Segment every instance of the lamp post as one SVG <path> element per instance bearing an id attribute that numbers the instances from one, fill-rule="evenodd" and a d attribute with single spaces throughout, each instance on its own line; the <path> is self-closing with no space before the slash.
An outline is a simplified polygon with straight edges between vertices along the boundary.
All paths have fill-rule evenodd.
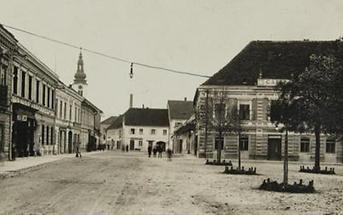
<path id="1" fill-rule="evenodd" d="M 277 124 L 275 128 L 277 132 L 278 131 L 282 131 L 284 128 L 285 132 L 285 137 L 284 150 L 284 154 L 283 171 L 284 171 L 283 176 L 283 184 L 286 185 L 288 184 L 288 131 L 287 126 L 282 126 L 284 127 L 280 129 Z"/>

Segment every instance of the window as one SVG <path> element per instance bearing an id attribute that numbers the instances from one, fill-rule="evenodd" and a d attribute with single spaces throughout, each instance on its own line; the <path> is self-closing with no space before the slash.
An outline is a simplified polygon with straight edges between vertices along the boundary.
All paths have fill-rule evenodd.
<path id="1" fill-rule="evenodd" d="M 222 137 L 223 138 L 216 137 L 215 140 L 215 147 L 214 145 L 216 151 L 218 148 L 219 147 L 222 151 L 223 149 L 223 144 L 224 146 L 223 142 L 224 144 L 224 138 Z"/>
<path id="2" fill-rule="evenodd" d="M 248 151 L 249 147 L 249 137 L 246 135 L 241 135 L 239 139 L 239 146 L 241 151 Z"/>
<path id="3" fill-rule="evenodd" d="M 225 116 L 225 104 L 221 103 L 222 104 L 215 104 L 215 118 L 218 119 L 224 120 Z"/>
<path id="4" fill-rule="evenodd" d="M 42 99 L 42 103 L 45 107 L 46 101 L 46 87 L 44 83 L 43 85 L 43 90 Z"/>
<path id="5" fill-rule="evenodd" d="M 51 89 L 51 108 L 54 109 L 54 91 L 55 90 Z"/>
<path id="6" fill-rule="evenodd" d="M 31 100 L 32 100 L 32 76 L 29 76 L 29 81 L 28 85 L 29 83 L 28 99 Z"/>
<path id="7" fill-rule="evenodd" d="M 13 93 L 17 95 L 18 85 L 17 87 L 18 83 L 18 67 L 14 66 L 13 79 Z"/>
<path id="8" fill-rule="evenodd" d="M 246 104 L 240 104 L 239 109 L 240 107 L 239 112 L 240 121 L 241 120 L 250 120 L 250 106 Z"/>
<path id="9" fill-rule="evenodd" d="M 43 142 L 41 142 L 43 146 L 45 142 L 44 143 L 45 135 L 45 127 L 43 124 L 42 126 L 41 129 L 42 127 L 41 134 L 41 140 Z"/>
<path id="10" fill-rule="evenodd" d="M 143 141 L 141 140 L 139 140 L 139 146 L 142 147 L 143 143 Z"/>
<path id="11" fill-rule="evenodd" d="M 151 129 L 151 134 L 154 135 L 156 134 L 156 130 L 155 129 Z"/>
<path id="12" fill-rule="evenodd" d="M 54 144 L 53 141 L 53 137 L 54 129 L 52 126 L 50 130 L 51 130 L 51 139 L 50 144 L 53 145 Z"/>
<path id="13" fill-rule="evenodd" d="M 176 124 L 175 122 L 175 128 L 177 128 L 181 126 L 183 124 L 181 122 L 177 122 Z"/>
<path id="14" fill-rule="evenodd" d="M 26 74 L 23 70 L 22 72 L 22 76 L 21 91 L 21 97 L 23 97 L 24 99 L 25 95 L 25 82 L 26 76 L 25 78 Z"/>
<path id="15" fill-rule="evenodd" d="M 60 119 L 62 119 L 62 114 L 63 110 L 62 112 L 63 107 L 63 103 L 64 102 L 60 101 L 60 114 L 59 112 L 60 116 Z"/>
<path id="16" fill-rule="evenodd" d="M 130 132 L 131 134 L 135 134 L 135 129 L 133 128 L 131 128 Z"/>
<path id="17" fill-rule="evenodd" d="M 139 129 L 139 134 L 143 135 L 141 134 L 143 134 L 143 129 Z"/>
<path id="18" fill-rule="evenodd" d="M 62 118 L 66 119 L 67 105 L 65 101 L 64 103 L 64 117 Z"/>
<path id="19" fill-rule="evenodd" d="M 5 86 L 7 85 L 7 80 L 6 75 L 7 77 L 6 73 L 7 67 L 5 66 L 2 67 L 2 69 L 0 65 L 0 85 Z"/>
<path id="20" fill-rule="evenodd" d="M 47 107 L 50 107 L 50 91 L 51 91 L 49 87 L 47 87 Z"/>
<path id="21" fill-rule="evenodd" d="M 40 87 L 40 81 L 36 80 L 36 103 L 39 103 Z"/>
<path id="22" fill-rule="evenodd" d="M 70 105 L 69 114 L 69 119 L 71 122 L 72 118 L 72 105 Z"/>
<path id="23" fill-rule="evenodd" d="M 329 137 L 331 138 L 327 138 L 326 143 L 326 153 L 335 153 L 335 138 Z"/>
<path id="24" fill-rule="evenodd" d="M 300 152 L 309 152 L 310 140 L 309 138 L 305 137 L 301 137 L 300 144 Z"/>
<path id="25" fill-rule="evenodd" d="M 165 128 L 163 131 L 163 135 L 167 135 L 167 130 Z"/>
<path id="26" fill-rule="evenodd" d="M 50 129 L 49 131 L 49 126 L 46 126 L 46 144 L 49 145 L 49 133 Z"/>
<path id="27" fill-rule="evenodd" d="M 77 121 L 77 107 L 75 107 L 74 120 L 76 123 Z"/>

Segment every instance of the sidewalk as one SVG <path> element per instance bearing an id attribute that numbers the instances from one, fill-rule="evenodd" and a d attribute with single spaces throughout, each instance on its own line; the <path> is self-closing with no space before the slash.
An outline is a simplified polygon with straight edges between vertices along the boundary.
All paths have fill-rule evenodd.
<path id="1" fill-rule="evenodd" d="M 74 153 L 71 154 L 49 155 L 42 156 L 38 157 L 28 157 L 18 158 L 17 157 L 15 161 L 1 161 L 0 164 L 0 179 L 3 178 L 15 176 L 15 175 L 26 172 L 33 169 L 37 168 L 42 165 L 48 163 L 64 159 L 64 158 L 68 158 L 75 157 Z M 85 155 L 88 155 L 102 152 L 104 151 L 95 151 L 93 152 L 84 152 L 81 154 Z"/>

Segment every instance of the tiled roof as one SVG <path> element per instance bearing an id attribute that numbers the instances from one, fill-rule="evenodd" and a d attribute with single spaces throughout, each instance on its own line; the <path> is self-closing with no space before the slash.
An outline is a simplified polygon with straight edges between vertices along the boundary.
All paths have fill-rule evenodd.
<path id="1" fill-rule="evenodd" d="M 117 117 L 116 118 L 107 129 L 107 130 L 112 129 L 116 129 L 122 127 L 123 117 L 123 115 L 120 115 Z"/>
<path id="2" fill-rule="evenodd" d="M 170 116 L 170 119 L 189 119 L 193 113 L 193 102 L 191 101 L 181 101 L 169 100 L 168 103 L 169 112 Z"/>
<path id="3" fill-rule="evenodd" d="M 131 108 L 124 114 L 125 116 L 125 125 L 140 126 L 169 126 L 168 112 L 167 109 L 160 109 L 140 108 Z"/>
<path id="4" fill-rule="evenodd" d="M 117 116 L 110 116 L 110 117 L 102 121 L 101 124 L 112 124 L 117 118 Z"/>
<path id="5" fill-rule="evenodd" d="M 309 57 L 311 54 L 324 55 L 333 55 L 339 58 L 343 58 L 343 42 L 339 40 L 333 41 L 286 41 L 282 42 L 270 41 L 252 41 L 236 56 L 224 67 L 201 85 L 255 85 L 260 73 L 262 74 L 262 78 L 279 79 L 289 79 L 292 73 L 296 75 L 305 70 L 305 69 L 309 64 Z"/>

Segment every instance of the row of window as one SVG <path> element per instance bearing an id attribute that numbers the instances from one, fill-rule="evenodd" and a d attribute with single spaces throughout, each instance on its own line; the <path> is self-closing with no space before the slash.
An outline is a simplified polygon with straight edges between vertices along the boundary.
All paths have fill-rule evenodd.
<path id="1" fill-rule="evenodd" d="M 240 104 L 239 107 L 239 116 L 240 120 L 250 120 L 250 105 L 248 104 Z M 224 119 L 226 113 L 225 104 L 215 104 L 215 108 L 214 117 L 217 119 Z"/>
<path id="2" fill-rule="evenodd" d="M 67 103 L 60 100 L 56 99 L 56 116 L 60 118 L 66 120 L 67 118 Z M 81 122 L 81 108 L 79 108 L 75 106 L 74 109 L 74 122 Z M 69 106 L 69 121 L 72 121 L 72 116 L 73 106 L 71 103 Z"/>
<path id="3" fill-rule="evenodd" d="M 306 137 L 302 137 L 300 143 L 300 152 L 310 152 L 310 138 Z M 326 153 L 335 153 L 335 149 L 336 143 L 334 138 L 327 138 L 326 143 Z"/>
<path id="4" fill-rule="evenodd" d="M 41 125 L 41 141 L 42 145 L 53 145 L 54 143 L 53 137 L 54 131 L 54 127 L 45 125 Z"/>
<path id="5" fill-rule="evenodd" d="M 246 135 L 241 135 L 239 139 L 239 146 L 241 151 L 248 151 L 249 149 L 249 137 Z M 218 147 L 222 149 L 223 151 L 224 147 L 224 138 L 222 138 L 216 137 L 215 142 L 215 150 L 219 149 L 218 148 Z"/>
<path id="6" fill-rule="evenodd" d="M 13 94 L 20 96 L 23 98 L 26 98 L 37 103 L 52 109 L 54 108 L 54 89 L 50 87 L 46 84 L 37 79 L 36 79 L 31 75 L 22 70 L 20 72 L 18 67 L 14 65 L 13 78 Z M 20 93 L 19 90 L 19 85 L 20 87 Z M 19 79 L 19 75 L 20 73 L 20 77 Z"/>
<path id="7" fill-rule="evenodd" d="M 131 128 L 130 130 L 130 134 L 136 134 L 136 130 L 135 128 Z M 151 135 L 155 135 L 156 133 L 156 129 L 151 129 L 150 132 Z M 140 129 L 139 130 L 139 134 L 142 135 L 143 135 L 144 132 L 142 128 Z M 167 135 L 167 129 L 163 129 L 163 135 Z"/>
<path id="8" fill-rule="evenodd" d="M 239 146 L 241 151 L 248 151 L 249 147 L 249 137 L 246 135 L 241 135 L 241 137 L 239 139 Z M 300 152 L 310 152 L 310 139 L 306 137 L 302 137 L 300 143 Z M 336 143 L 334 138 L 328 138 L 326 141 L 326 153 L 335 153 L 335 149 Z M 218 145 L 222 150 L 223 148 L 224 144 L 224 139 L 222 138 L 217 137 L 215 140 L 215 150 L 219 149 L 218 148 Z"/>

